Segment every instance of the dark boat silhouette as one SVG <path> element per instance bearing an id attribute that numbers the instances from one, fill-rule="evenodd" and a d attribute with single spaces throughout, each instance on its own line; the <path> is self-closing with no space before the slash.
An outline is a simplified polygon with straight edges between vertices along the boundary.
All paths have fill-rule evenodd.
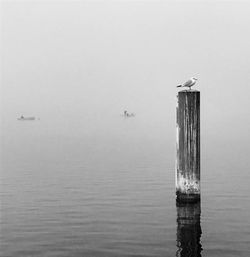
<path id="1" fill-rule="evenodd" d="M 35 117 L 31 116 L 32 117 L 28 117 L 21 116 L 21 117 L 17 119 L 19 120 L 35 120 Z"/>

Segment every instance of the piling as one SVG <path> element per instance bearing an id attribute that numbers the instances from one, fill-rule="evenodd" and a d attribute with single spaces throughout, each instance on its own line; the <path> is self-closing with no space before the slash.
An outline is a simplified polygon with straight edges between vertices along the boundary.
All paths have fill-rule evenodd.
<path id="1" fill-rule="evenodd" d="M 177 248 L 176 257 L 185 257 L 189 256 L 196 257 L 201 257 L 202 246 L 201 243 L 201 235 L 202 233 L 200 221 L 201 211 L 200 202 L 192 203 L 177 203 Z"/>
<path id="2" fill-rule="evenodd" d="M 176 197 L 177 202 L 190 203 L 200 201 L 200 92 L 195 90 L 185 90 L 178 92 L 177 100 L 176 119 L 177 134 L 176 151 Z"/>

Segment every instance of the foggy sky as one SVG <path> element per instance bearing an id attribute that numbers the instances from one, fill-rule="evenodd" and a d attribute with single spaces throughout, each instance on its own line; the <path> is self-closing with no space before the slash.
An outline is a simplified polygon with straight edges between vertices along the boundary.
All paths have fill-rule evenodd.
<path id="1" fill-rule="evenodd" d="M 176 85 L 186 81 L 189 77 L 195 76 L 199 79 L 196 88 L 201 91 L 202 136 L 210 138 L 219 136 L 227 141 L 230 136 L 231 142 L 240 141 L 245 142 L 250 139 L 249 83 L 250 79 L 250 4 L 246 2 L 206 1 L 58 1 L 1 1 L 2 21 L 2 76 L 2 120 L 15 119 L 21 115 L 33 115 L 45 119 L 49 117 L 97 117 L 101 119 L 106 115 L 108 123 L 125 109 L 136 113 L 143 125 L 162 126 L 164 133 L 172 133 L 175 126 Z"/>

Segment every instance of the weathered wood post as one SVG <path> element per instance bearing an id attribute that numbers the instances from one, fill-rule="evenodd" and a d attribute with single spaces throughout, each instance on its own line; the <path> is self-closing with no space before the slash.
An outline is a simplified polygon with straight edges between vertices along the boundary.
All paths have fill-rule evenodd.
<path id="1" fill-rule="evenodd" d="M 197 257 L 201 257 L 202 246 L 200 240 L 202 232 L 200 223 L 200 219 L 201 211 L 200 202 L 194 203 L 177 203 L 177 247 L 178 247 L 176 255 L 178 257 L 184 257 L 188 256 Z"/>
<path id="2" fill-rule="evenodd" d="M 177 154 L 176 159 L 176 194 L 178 202 L 196 202 L 200 200 L 200 92 L 195 90 L 185 90 L 178 92 L 177 101 L 177 108 L 176 112 L 177 116 L 177 135 L 176 150 Z"/>

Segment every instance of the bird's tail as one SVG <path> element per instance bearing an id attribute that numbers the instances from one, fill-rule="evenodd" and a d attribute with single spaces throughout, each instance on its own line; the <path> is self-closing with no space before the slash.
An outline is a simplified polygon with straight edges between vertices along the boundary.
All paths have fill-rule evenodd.
<path id="1" fill-rule="evenodd" d="M 182 87 L 182 85 L 178 85 L 177 87 Z"/>

